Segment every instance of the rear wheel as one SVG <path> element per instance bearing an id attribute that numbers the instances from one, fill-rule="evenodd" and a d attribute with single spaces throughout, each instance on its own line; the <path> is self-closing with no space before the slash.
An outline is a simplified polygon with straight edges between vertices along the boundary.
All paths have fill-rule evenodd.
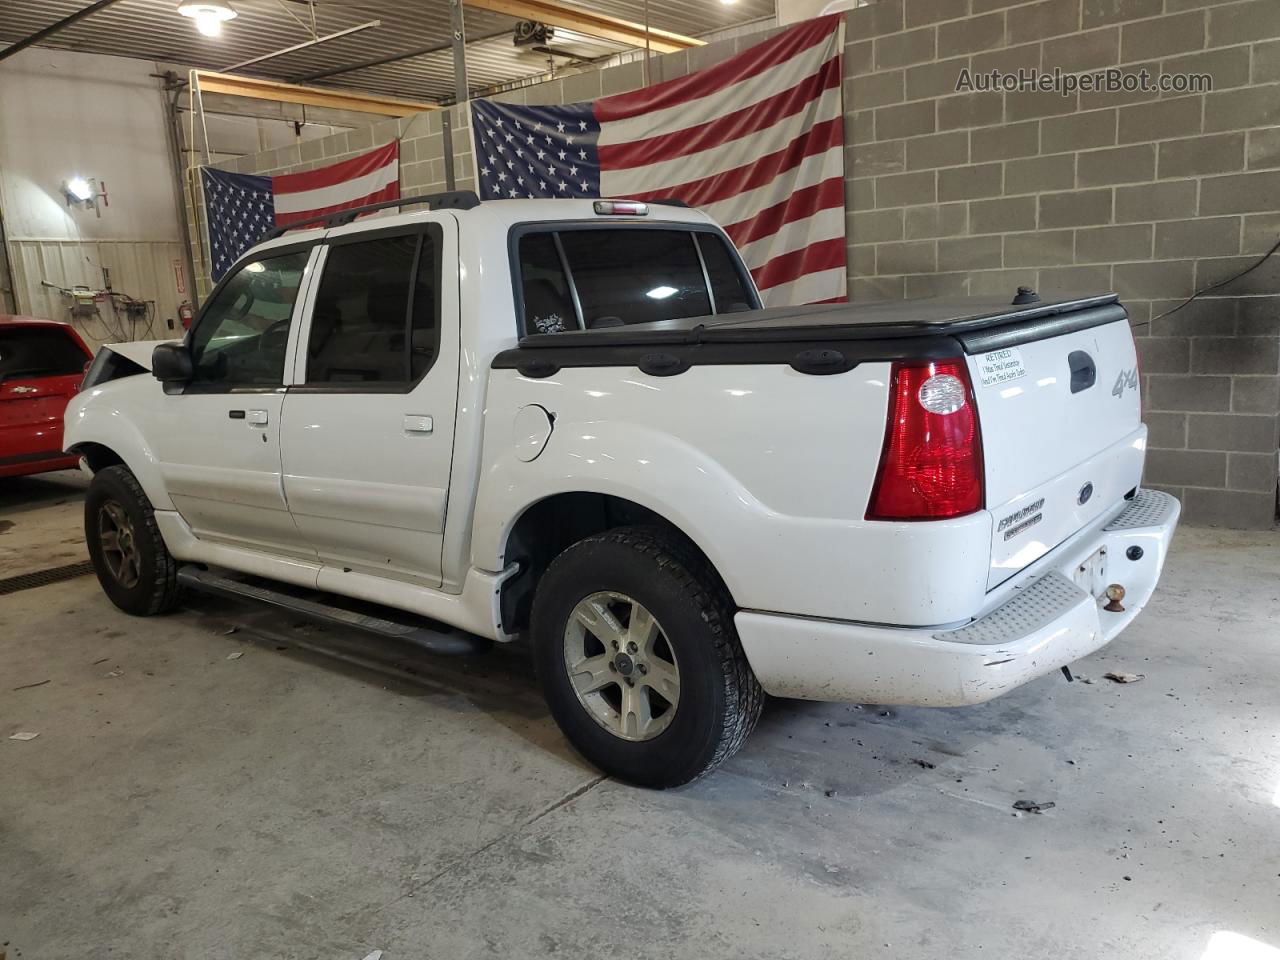
<path id="1" fill-rule="evenodd" d="M 130 614 L 146 616 L 164 612 L 176 605 L 178 596 L 177 565 L 164 543 L 150 502 L 134 475 L 124 465 L 115 465 L 96 472 L 90 485 L 85 504 L 85 533 L 90 558 L 103 590 L 116 606 Z"/>
<path id="2" fill-rule="evenodd" d="M 538 673 L 553 715 L 568 739 L 586 759 L 610 775 L 639 785 L 662 788 L 680 785 L 701 776 L 732 755 L 745 740 L 759 716 L 764 696 L 747 662 L 733 626 L 733 604 L 719 578 L 696 552 L 658 528 L 623 528 L 585 539 L 567 549 L 553 562 L 539 584 L 534 603 L 532 629 Z"/>

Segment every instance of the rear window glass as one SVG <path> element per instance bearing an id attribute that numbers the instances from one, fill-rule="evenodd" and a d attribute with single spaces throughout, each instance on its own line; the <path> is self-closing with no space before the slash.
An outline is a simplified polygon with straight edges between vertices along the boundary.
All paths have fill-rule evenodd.
<path id="1" fill-rule="evenodd" d="M 32 377 L 67 375 L 81 373 L 89 357 L 69 335 L 59 328 L 34 328 L 0 329 L 0 379 L 20 379 Z"/>
<path id="2" fill-rule="evenodd" d="M 570 229 L 526 234 L 519 239 L 518 252 L 525 333 L 548 333 L 574 329 L 596 329 L 677 318 L 694 317 L 752 308 L 755 300 L 737 268 L 737 261 L 718 235 L 677 229 L 627 228 L 619 229 Z"/>

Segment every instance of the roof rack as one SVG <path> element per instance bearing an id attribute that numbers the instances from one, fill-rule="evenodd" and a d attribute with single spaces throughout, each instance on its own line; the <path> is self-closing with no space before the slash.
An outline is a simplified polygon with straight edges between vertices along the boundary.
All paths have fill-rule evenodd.
<path id="1" fill-rule="evenodd" d="M 349 224 L 360 215 L 385 209 L 424 204 L 431 210 L 452 209 L 467 210 L 478 206 L 481 202 L 475 191 L 462 190 L 411 196 L 345 209 L 334 213 L 299 221 L 269 230 L 259 239 L 259 243 L 275 239 L 288 231 L 311 225 L 322 225 L 327 228 Z"/>

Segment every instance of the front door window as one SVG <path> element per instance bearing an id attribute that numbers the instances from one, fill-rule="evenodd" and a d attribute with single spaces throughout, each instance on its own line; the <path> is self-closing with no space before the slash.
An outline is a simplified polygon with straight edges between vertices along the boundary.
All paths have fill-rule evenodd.
<path id="1" fill-rule="evenodd" d="M 311 251 L 301 250 L 247 263 L 224 284 L 206 308 L 192 336 L 193 382 L 214 387 L 277 387 L 283 384 L 287 344 L 293 308 Z"/>

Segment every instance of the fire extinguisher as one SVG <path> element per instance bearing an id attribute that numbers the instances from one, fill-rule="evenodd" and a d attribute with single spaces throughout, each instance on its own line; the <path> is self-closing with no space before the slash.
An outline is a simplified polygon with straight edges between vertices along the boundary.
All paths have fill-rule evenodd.
<path id="1" fill-rule="evenodd" d="M 190 330 L 194 315 L 193 307 L 189 301 L 185 301 L 178 306 L 178 314 L 183 330 Z"/>

